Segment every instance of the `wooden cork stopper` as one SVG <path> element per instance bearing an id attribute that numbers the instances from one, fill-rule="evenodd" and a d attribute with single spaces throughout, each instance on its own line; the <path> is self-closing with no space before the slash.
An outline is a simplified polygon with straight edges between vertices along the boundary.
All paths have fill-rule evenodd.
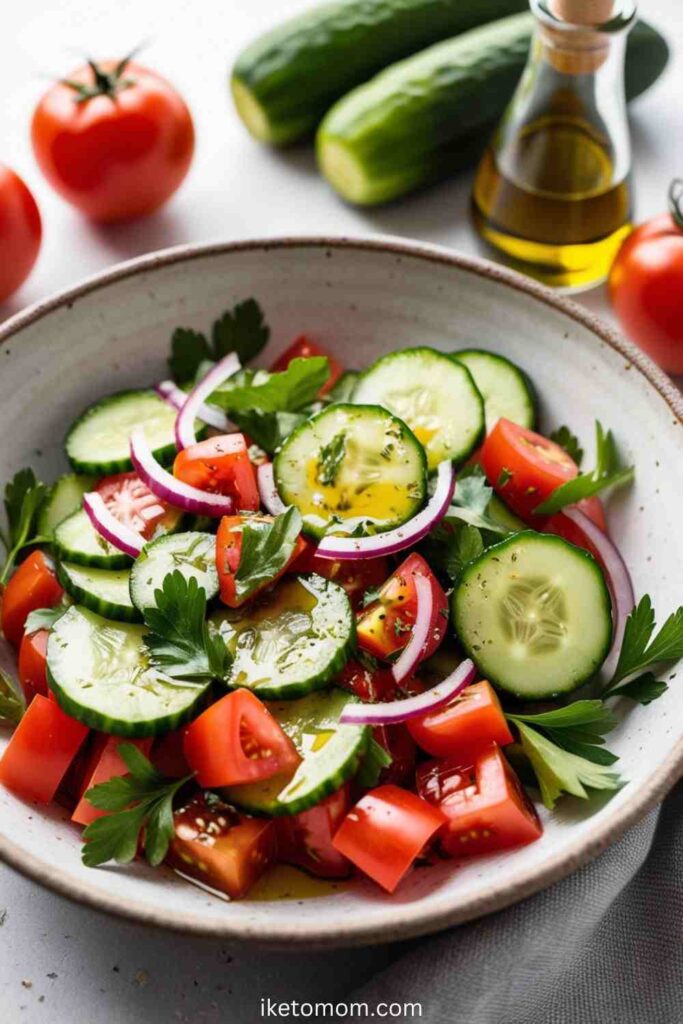
<path id="1" fill-rule="evenodd" d="M 614 0 L 551 0 L 549 6 L 552 13 L 560 20 L 577 28 L 572 31 L 557 30 L 544 25 L 542 31 L 548 60 L 561 73 L 574 75 L 591 73 L 598 69 L 607 57 L 609 44 L 605 37 L 596 29 L 610 18 L 613 12 Z M 584 31 L 579 26 L 586 26 Z"/>

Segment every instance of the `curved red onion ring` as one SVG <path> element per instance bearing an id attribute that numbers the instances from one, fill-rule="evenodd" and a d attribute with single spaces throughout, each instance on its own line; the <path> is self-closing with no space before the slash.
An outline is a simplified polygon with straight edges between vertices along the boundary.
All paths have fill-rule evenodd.
<path id="1" fill-rule="evenodd" d="M 561 512 L 576 525 L 586 536 L 596 549 L 605 570 L 608 586 L 612 600 L 613 636 L 612 646 L 602 669 L 603 674 L 607 677 L 611 677 L 616 667 L 622 645 L 626 621 L 635 606 L 635 597 L 631 577 L 622 556 L 610 538 L 584 513 L 579 508 L 569 506 Z"/>
<path id="2" fill-rule="evenodd" d="M 146 441 L 143 428 L 139 427 L 133 431 L 130 440 L 130 454 L 138 475 L 152 492 L 175 507 L 194 514 L 218 517 L 232 514 L 234 510 L 234 503 L 232 498 L 228 496 L 202 491 L 179 480 L 161 466 L 155 458 Z"/>
<path id="3" fill-rule="evenodd" d="M 284 512 L 286 508 L 279 495 L 275 486 L 273 470 L 273 463 L 267 462 L 259 466 L 257 470 L 257 480 L 260 498 L 263 505 L 270 514 L 274 516 L 278 516 Z"/>
<path id="4" fill-rule="evenodd" d="M 336 560 L 352 560 L 392 554 L 414 545 L 429 533 L 432 528 L 444 517 L 451 503 L 455 485 L 455 472 L 451 462 L 445 461 L 438 466 L 435 491 L 425 507 L 410 520 L 399 527 L 376 535 L 358 538 L 331 536 L 325 538 L 320 542 L 316 553 L 321 557 Z"/>
<path id="5" fill-rule="evenodd" d="M 433 608 L 432 589 L 428 581 L 424 576 L 417 574 L 414 578 L 416 597 L 416 615 L 411 638 L 392 668 L 392 674 L 395 682 L 400 683 L 405 679 L 412 675 L 423 656 L 429 637 Z"/>
<path id="6" fill-rule="evenodd" d="M 406 721 L 429 714 L 452 702 L 473 680 L 476 674 L 475 666 L 470 659 L 466 659 L 448 677 L 426 692 L 406 699 L 376 704 L 352 703 L 347 704 L 340 717 L 340 724 L 389 725 Z"/>
<path id="7" fill-rule="evenodd" d="M 224 433 L 228 433 L 233 429 L 233 425 L 224 412 L 217 407 L 206 403 L 202 403 L 196 417 L 208 425 Z M 181 410 L 188 396 L 189 395 L 170 380 L 166 380 L 155 385 L 155 392 L 177 411 Z"/>
<path id="8" fill-rule="evenodd" d="M 218 361 L 204 377 L 194 387 L 188 394 L 176 420 L 175 429 L 176 442 L 179 449 L 188 447 L 196 443 L 194 424 L 206 399 L 227 379 L 235 374 L 241 367 L 240 361 L 234 351 Z"/>
<path id="9" fill-rule="evenodd" d="M 136 558 L 141 552 L 145 542 L 144 538 L 135 530 L 121 522 L 109 509 L 99 493 L 95 492 L 87 492 L 83 498 L 83 508 L 96 531 L 113 546 L 131 557 Z"/>

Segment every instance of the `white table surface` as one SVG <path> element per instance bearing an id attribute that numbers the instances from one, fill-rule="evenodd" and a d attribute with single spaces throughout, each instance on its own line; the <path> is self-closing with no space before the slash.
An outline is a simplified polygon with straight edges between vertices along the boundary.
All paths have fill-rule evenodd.
<path id="1" fill-rule="evenodd" d="M 422 239 L 469 252 L 479 252 L 467 220 L 468 175 L 387 209 L 365 214 L 342 205 L 318 176 L 308 148 L 279 154 L 262 149 L 247 136 L 232 109 L 226 84 L 228 66 L 245 42 L 279 18 L 308 6 L 309 0 L 226 0 L 203 3 L 177 0 L 26 0 L 3 6 L 0 49 L 0 160 L 12 165 L 26 180 L 41 206 L 45 237 L 39 262 L 26 286 L 0 308 L 0 321 L 25 306 L 104 268 L 142 253 L 180 243 L 290 234 L 391 234 Z M 202 1024 L 229 1020 L 235 1024 L 259 1020 L 259 997 L 334 1000 L 397 953 L 391 948 L 290 957 L 150 931 L 110 919 L 66 902 L 0 865 L 0 1021 L 105 1024 L 174 1021 Z M 88 224 L 51 192 L 33 163 L 27 130 L 33 107 L 49 79 L 63 74 L 85 54 L 117 57 L 143 40 L 150 40 L 141 60 L 167 75 L 182 92 L 194 113 L 198 146 L 192 171 L 178 196 L 155 217 L 125 226 L 102 228 Z M 664 78 L 631 108 L 639 218 L 663 210 L 669 178 L 683 172 L 683 54 L 677 54 Z M 681 50 L 683 23 L 680 0 L 643 0 L 640 13 L 665 29 L 675 49 Z M 595 311 L 610 316 L 601 288 L 580 299 Z"/>

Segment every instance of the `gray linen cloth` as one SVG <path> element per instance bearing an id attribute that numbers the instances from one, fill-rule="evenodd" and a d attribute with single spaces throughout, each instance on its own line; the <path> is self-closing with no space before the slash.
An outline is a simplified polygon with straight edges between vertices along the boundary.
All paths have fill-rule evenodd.
<path id="1" fill-rule="evenodd" d="M 551 888 L 500 913 L 451 930 L 435 938 L 413 941 L 393 964 L 345 999 L 368 1001 L 371 1017 L 378 1002 L 421 1002 L 422 1016 L 412 1018 L 427 1024 L 683 1024 L 683 781 L 665 801 L 597 860 Z"/>

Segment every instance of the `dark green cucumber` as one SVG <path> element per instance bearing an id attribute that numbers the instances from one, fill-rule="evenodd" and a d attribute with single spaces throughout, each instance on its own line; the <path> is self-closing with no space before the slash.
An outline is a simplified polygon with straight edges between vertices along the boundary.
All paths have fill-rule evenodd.
<path id="1" fill-rule="evenodd" d="M 573 691 L 597 672 L 609 652 L 612 636 L 611 601 L 602 571 L 592 556 L 559 537 L 527 530 L 491 547 L 466 567 L 452 595 L 452 619 L 456 636 L 483 675 L 497 687 L 525 700 L 546 700 Z"/>
<path id="2" fill-rule="evenodd" d="M 346 704 L 355 699 L 348 693 L 334 687 L 328 691 L 312 694 L 299 700 L 268 704 L 268 709 L 297 748 L 303 759 L 293 777 L 286 779 L 276 777 L 257 783 L 231 787 L 221 791 L 231 803 L 255 815 L 279 816 L 296 814 L 313 806 L 338 789 L 356 773 L 370 737 L 370 729 L 366 726 L 339 724 L 339 718 Z"/>
<path id="3" fill-rule="evenodd" d="M 122 622 L 132 622 L 141 621 L 141 615 L 132 603 L 129 587 L 130 581 L 130 572 L 126 569 L 116 571 L 94 567 L 81 566 L 63 562 L 57 564 L 57 575 L 60 583 L 69 596 L 77 603 L 107 618 Z"/>
<path id="4" fill-rule="evenodd" d="M 232 73 L 232 90 L 238 113 L 253 136 L 261 141 L 276 145 L 285 145 L 311 134 L 330 106 L 338 99 L 389 65 L 441 40 L 454 36 L 476 26 L 527 9 L 527 0 L 346 0 L 317 6 L 278 26 L 252 43 L 238 58 Z"/>
<path id="5" fill-rule="evenodd" d="M 247 687 L 265 700 L 287 700 L 300 697 L 325 686 L 344 666 L 355 643 L 355 617 L 345 591 L 338 585 L 317 575 L 303 577 L 287 577 L 261 598 L 241 609 L 223 609 L 213 615 L 212 622 L 219 630 L 234 658 L 228 685 L 232 687 Z"/>
<path id="6" fill-rule="evenodd" d="M 462 349 L 452 354 L 451 358 L 461 363 L 468 369 L 484 401 L 487 434 L 491 431 L 499 418 L 503 417 L 528 429 L 534 429 L 536 420 L 536 397 L 530 379 L 516 364 L 499 354 L 480 349 Z"/>
<path id="7" fill-rule="evenodd" d="M 191 717 L 197 704 L 203 696 L 207 686 L 168 678 L 149 666 L 143 638 L 147 631 L 145 627 L 112 622 L 82 607 L 72 606 L 54 625 L 48 642 L 47 659 L 49 685 L 59 704 L 68 714 L 92 728 L 119 736 L 140 737 L 157 735 L 176 728 Z"/>
<path id="8" fill-rule="evenodd" d="M 499 20 L 438 44 L 392 66 L 339 101 L 328 113 L 317 132 L 317 153 L 322 172 L 333 187 L 346 200 L 357 205 L 374 205 L 391 201 L 423 185 L 471 164 L 480 154 L 510 98 L 524 68 L 534 21 L 528 12 Z M 660 34 L 644 22 L 638 22 L 629 36 L 626 61 L 626 89 L 630 100 L 644 91 L 659 77 L 668 60 L 669 48 Z"/>
<path id="9" fill-rule="evenodd" d="M 75 474 L 64 474 L 51 487 L 48 499 L 40 514 L 38 521 L 38 533 L 42 536 L 51 537 L 60 523 L 74 512 L 81 508 L 83 495 L 94 487 L 96 481 L 94 477 Z"/>

